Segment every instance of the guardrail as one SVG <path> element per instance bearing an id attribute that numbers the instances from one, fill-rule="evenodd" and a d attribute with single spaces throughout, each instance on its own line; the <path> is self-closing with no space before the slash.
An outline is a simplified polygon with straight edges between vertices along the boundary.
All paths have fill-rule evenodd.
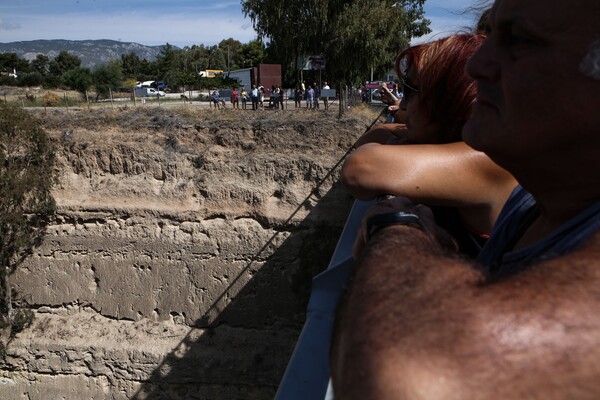
<path id="1" fill-rule="evenodd" d="M 275 400 L 333 399 L 329 384 L 330 378 L 329 353 L 336 307 L 339 299 L 353 270 L 352 246 L 365 211 L 375 202 L 355 201 L 327 269 L 313 278 L 312 291 L 307 310 L 307 318 L 300 336 L 276 394 Z"/>

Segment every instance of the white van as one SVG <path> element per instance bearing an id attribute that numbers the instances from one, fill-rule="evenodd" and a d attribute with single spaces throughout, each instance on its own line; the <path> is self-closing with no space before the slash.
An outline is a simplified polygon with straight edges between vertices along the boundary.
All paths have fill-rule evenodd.
<path id="1" fill-rule="evenodd" d="M 144 88 L 135 88 L 135 94 L 136 96 L 145 97 L 163 97 L 166 95 L 165 92 L 157 90 L 157 89 L 146 87 L 142 87 Z"/>

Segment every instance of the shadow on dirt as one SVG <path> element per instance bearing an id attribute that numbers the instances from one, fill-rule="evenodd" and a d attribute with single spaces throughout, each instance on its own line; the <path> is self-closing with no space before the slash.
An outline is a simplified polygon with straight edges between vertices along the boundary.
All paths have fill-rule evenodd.
<path id="1" fill-rule="evenodd" d="M 149 399 L 273 399 L 304 322 L 306 306 L 309 297 L 312 277 L 327 267 L 353 201 L 339 183 L 335 183 L 329 191 L 322 196 L 312 195 L 298 209 L 309 203 L 313 204 L 306 218 L 300 223 L 287 223 L 280 229 L 292 232 L 267 259 L 262 262 L 260 254 L 273 246 L 274 235 L 250 261 L 220 297 L 214 300 L 210 309 L 194 324 L 194 328 L 154 371 L 148 381 L 144 383 L 133 398 L 138 400 Z"/>

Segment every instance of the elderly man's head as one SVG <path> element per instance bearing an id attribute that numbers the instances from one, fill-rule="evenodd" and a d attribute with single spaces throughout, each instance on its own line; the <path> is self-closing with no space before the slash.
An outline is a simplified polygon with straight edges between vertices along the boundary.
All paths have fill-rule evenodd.
<path id="1" fill-rule="evenodd" d="M 516 175 L 525 163 L 549 163 L 553 157 L 557 163 L 566 154 L 579 152 L 584 145 L 600 150 L 600 113 L 597 108 L 600 103 L 600 0 L 577 0 L 576 4 L 562 0 L 496 0 L 489 17 L 491 32 L 487 40 L 466 66 L 467 73 L 477 81 L 478 95 L 472 118 L 464 129 L 464 140 L 476 149 L 484 151 Z"/>

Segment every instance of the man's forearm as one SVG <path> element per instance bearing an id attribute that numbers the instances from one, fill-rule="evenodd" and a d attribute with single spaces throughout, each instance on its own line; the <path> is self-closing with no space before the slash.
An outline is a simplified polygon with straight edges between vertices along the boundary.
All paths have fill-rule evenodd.
<path id="1" fill-rule="evenodd" d="M 445 254 L 442 247 L 420 230 L 410 226 L 390 226 L 377 233 L 363 252 L 350 288 L 338 309 L 331 361 L 335 398 L 352 399 L 486 399 L 541 398 L 548 399 L 599 398 L 600 322 L 591 316 L 600 314 L 600 267 L 600 234 L 579 250 L 559 258 L 544 261 L 521 273 L 487 285 L 482 275 L 466 263 Z"/>
<path id="2" fill-rule="evenodd" d="M 454 285 L 459 290 L 460 285 L 476 282 L 481 277 L 470 266 L 450 255 L 434 236 L 411 226 L 390 226 L 380 231 L 372 238 L 358 263 L 351 285 L 338 310 L 332 355 L 332 366 L 336 397 L 345 398 L 399 398 L 398 393 L 389 386 L 398 385 L 390 368 L 395 368 L 397 359 L 410 350 L 416 340 L 424 339 L 428 329 L 432 328 L 427 321 L 430 309 L 438 307 L 440 290 L 445 291 Z"/>

